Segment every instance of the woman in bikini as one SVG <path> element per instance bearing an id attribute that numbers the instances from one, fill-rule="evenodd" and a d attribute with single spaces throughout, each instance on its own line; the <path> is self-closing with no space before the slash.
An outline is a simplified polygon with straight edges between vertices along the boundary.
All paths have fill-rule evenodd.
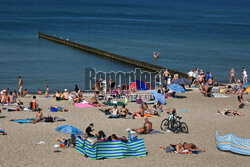
<path id="1" fill-rule="evenodd" d="M 230 72 L 230 79 L 229 83 L 231 83 L 233 81 L 235 84 L 236 82 L 235 71 L 233 67 Z"/>
<path id="2" fill-rule="evenodd" d="M 143 104 L 141 104 L 140 109 L 139 111 L 133 113 L 132 116 L 137 117 L 141 117 L 141 118 L 145 116 L 145 112 Z"/>
<path id="3" fill-rule="evenodd" d="M 32 124 L 34 124 L 44 119 L 43 114 L 40 109 L 39 111 L 38 109 L 38 111 L 35 118 L 32 122 Z"/>
<path id="4" fill-rule="evenodd" d="M 223 111 L 219 110 L 216 112 L 222 116 L 225 115 L 226 116 L 230 116 L 234 117 L 241 116 L 248 116 L 245 114 L 243 114 L 233 110 L 227 110 Z"/>

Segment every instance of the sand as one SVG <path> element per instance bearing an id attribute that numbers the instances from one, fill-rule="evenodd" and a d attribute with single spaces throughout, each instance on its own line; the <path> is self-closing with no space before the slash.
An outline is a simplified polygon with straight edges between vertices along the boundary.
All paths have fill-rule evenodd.
<path id="1" fill-rule="evenodd" d="M 250 138 L 250 117 L 249 103 L 242 109 L 237 109 L 237 95 L 231 95 L 227 98 L 204 98 L 196 88 L 191 91 L 188 91 L 184 94 L 178 94 L 183 97 L 175 99 L 167 99 L 167 105 L 163 107 L 165 111 L 170 108 L 176 107 L 177 111 L 186 110 L 189 112 L 179 114 L 188 125 L 190 134 L 179 134 L 167 133 L 141 136 L 145 139 L 146 150 L 148 153 L 147 157 L 138 158 L 91 160 L 85 157 L 72 148 L 64 148 L 59 152 L 55 153 L 54 145 L 57 144 L 56 137 L 69 137 L 69 135 L 54 131 L 58 126 L 67 125 L 75 126 L 84 132 L 89 123 L 94 122 L 96 130 L 103 130 L 108 136 L 114 133 L 120 136 L 127 136 L 126 128 L 138 128 L 142 126 L 144 119 L 110 119 L 96 108 L 78 108 L 72 105 L 72 102 L 65 101 L 63 102 L 56 102 L 50 99 L 44 99 L 42 96 L 38 97 L 38 102 L 43 109 L 44 115 L 56 116 L 66 118 L 66 122 L 47 123 L 43 122 L 35 124 L 20 124 L 9 121 L 11 119 L 33 118 L 36 113 L 31 111 L 21 112 L 12 112 L 2 111 L 1 116 L 5 116 L 5 118 L 0 118 L 0 128 L 4 128 L 7 132 L 7 136 L 0 135 L 0 167 L 15 167 L 22 166 L 29 167 L 51 166 L 55 167 L 60 166 L 101 166 L 105 167 L 122 166 L 213 166 L 249 166 L 250 161 L 250 157 L 234 154 L 230 152 L 223 152 L 216 149 L 215 136 L 217 129 L 220 135 L 224 135 L 230 133 L 242 138 Z M 172 153 L 167 153 L 158 147 L 185 141 L 195 143 L 198 147 L 207 149 L 205 152 L 199 154 L 183 155 Z M 249 115 L 248 117 L 229 117 L 217 115 L 216 111 L 219 109 L 227 109 L 234 109 Z M 169 115 L 162 112 L 159 118 L 148 118 L 152 123 L 155 130 L 161 131 L 160 128 L 161 121 Z M 53 103 L 70 109 L 73 112 L 67 113 L 55 112 L 50 112 L 49 108 Z M 131 111 L 138 111 L 139 105 L 134 103 L 129 103 L 127 108 Z M 26 97 L 21 99 L 27 107 L 31 97 Z M 46 144 L 36 144 L 43 140 Z M 249 99 L 249 94 L 243 97 Z"/>

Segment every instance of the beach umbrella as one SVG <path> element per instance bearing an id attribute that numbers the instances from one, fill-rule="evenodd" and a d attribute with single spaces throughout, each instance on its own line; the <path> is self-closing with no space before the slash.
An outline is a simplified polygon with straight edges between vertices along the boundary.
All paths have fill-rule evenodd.
<path id="1" fill-rule="evenodd" d="M 250 92 L 250 85 L 246 88 L 245 92 Z"/>
<path id="2" fill-rule="evenodd" d="M 171 84 L 167 86 L 169 87 L 168 88 L 173 91 L 179 93 L 185 93 L 185 90 L 181 85 L 177 84 Z"/>
<path id="3" fill-rule="evenodd" d="M 190 82 L 189 80 L 184 78 L 181 78 L 173 81 L 174 84 L 187 85 L 191 84 L 191 80 Z"/>
<path id="4" fill-rule="evenodd" d="M 56 131 L 64 133 L 78 135 L 82 135 L 83 133 L 78 129 L 72 126 L 68 125 L 65 125 L 61 126 L 57 128 L 56 127 Z"/>
<path id="5" fill-rule="evenodd" d="M 159 102 L 157 101 L 161 102 L 162 105 L 166 105 L 165 99 L 163 94 L 155 92 L 153 95 L 154 95 L 156 101 Z"/>

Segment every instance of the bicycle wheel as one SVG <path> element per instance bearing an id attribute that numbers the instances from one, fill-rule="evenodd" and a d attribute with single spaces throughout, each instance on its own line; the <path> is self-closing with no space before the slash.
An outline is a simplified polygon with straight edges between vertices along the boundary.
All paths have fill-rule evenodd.
<path id="1" fill-rule="evenodd" d="M 181 121 L 180 127 L 180 131 L 183 133 L 188 133 L 188 127 L 186 123 L 182 122 Z"/>
<path id="2" fill-rule="evenodd" d="M 178 133 L 180 130 L 180 122 L 178 121 L 173 121 L 171 124 L 170 130 L 174 133 Z"/>
<path id="3" fill-rule="evenodd" d="M 168 128 L 169 130 L 169 120 L 168 119 L 164 119 L 162 122 L 160 128 L 161 126 L 161 130 L 166 131 Z"/>

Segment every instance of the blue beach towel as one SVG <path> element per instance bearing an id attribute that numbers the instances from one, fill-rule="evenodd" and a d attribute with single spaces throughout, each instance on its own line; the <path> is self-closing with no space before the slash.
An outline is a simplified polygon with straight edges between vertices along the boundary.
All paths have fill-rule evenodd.
<path id="1" fill-rule="evenodd" d="M 30 123 L 35 119 L 33 118 L 28 118 L 26 119 L 14 119 L 9 121 L 11 121 L 22 124 L 23 123 Z"/>

